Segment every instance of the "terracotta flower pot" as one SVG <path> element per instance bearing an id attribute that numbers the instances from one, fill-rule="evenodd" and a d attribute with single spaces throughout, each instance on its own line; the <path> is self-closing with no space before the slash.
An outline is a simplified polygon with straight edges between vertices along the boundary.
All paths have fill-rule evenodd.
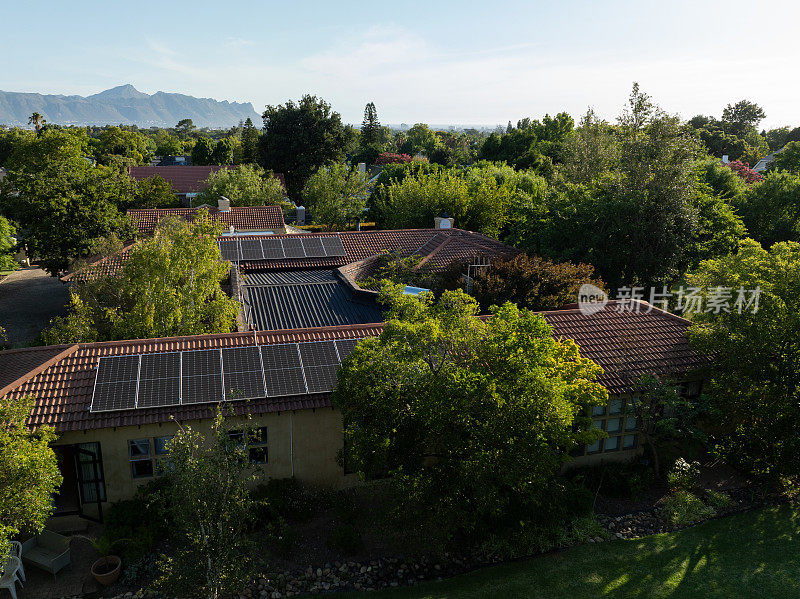
<path id="1" fill-rule="evenodd" d="M 91 568 L 91 572 L 97 582 L 104 586 L 108 586 L 116 582 L 119 577 L 121 570 L 121 559 L 117 556 L 104 556 L 94 562 Z"/>

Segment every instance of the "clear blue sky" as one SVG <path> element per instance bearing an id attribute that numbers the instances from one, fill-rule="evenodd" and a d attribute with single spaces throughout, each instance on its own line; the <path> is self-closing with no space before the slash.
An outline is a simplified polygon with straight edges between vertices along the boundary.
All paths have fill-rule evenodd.
<path id="1" fill-rule="evenodd" d="M 144 92 L 166 91 L 253 103 L 256 110 L 310 93 L 323 96 L 349 122 L 360 122 L 365 102 L 374 101 L 382 122 L 494 124 L 566 110 L 577 117 L 590 105 L 609 120 L 619 113 L 634 79 L 665 109 L 689 117 L 698 113 L 719 115 L 726 104 L 746 97 L 761 104 L 768 116 L 763 126 L 800 125 L 800 2 L 796 0 L 707 1 L 661 0 L 443 1 L 439 0 L 391 2 L 309 1 L 254 2 L 230 1 L 44 2 L 2 2 L 0 90 L 88 95 L 127 82 Z"/>

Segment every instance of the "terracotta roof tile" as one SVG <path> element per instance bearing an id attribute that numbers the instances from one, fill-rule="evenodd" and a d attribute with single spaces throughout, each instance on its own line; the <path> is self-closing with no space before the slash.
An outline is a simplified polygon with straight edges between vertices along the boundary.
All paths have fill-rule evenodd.
<path id="1" fill-rule="evenodd" d="M 200 192 L 207 188 L 206 181 L 211 173 L 227 168 L 233 168 L 229 166 L 211 165 L 205 166 L 134 166 L 129 168 L 129 176 L 135 180 L 140 181 L 157 175 L 171 184 L 175 192 L 179 194 Z"/>
<path id="2" fill-rule="evenodd" d="M 282 208 L 278 206 L 254 206 L 250 207 L 231 207 L 229 211 L 220 212 L 217 207 L 213 207 L 208 210 L 211 219 L 223 223 L 226 227 L 233 226 L 236 230 L 243 231 L 251 230 L 256 231 L 262 231 L 283 230 L 285 226 Z M 140 234 L 147 235 L 152 234 L 160 221 L 170 216 L 176 216 L 191 221 L 200 208 L 169 208 L 165 209 L 133 209 L 126 211 L 135 221 Z"/>
<path id="3" fill-rule="evenodd" d="M 382 324 L 367 324 L 325 328 L 251 332 L 174 338 L 108 342 L 25 350 L 37 355 L 30 357 L 32 365 L 44 359 L 35 370 L 5 387 L 3 394 L 13 397 L 35 396 L 36 404 L 29 421 L 31 428 L 51 424 L 60 432 L 164 422 L 173 417 L 180 420 L 210 418 L 215 410 L 214 405 L 193 405 L 103 413 L 89 413 L 97 364 L 101 356 L 188 350 L 335 339 L 358 339 L 381 334 Z M 617 312 L 617 302 L 609 302 L 605 309 L 593 315 L 584 315 L 578 310 L 565 310 L 540 313 L 554 329 L 554 336 L 575 339 L 583 355 L 596 361 L 605 370 L 599 381 L 613 393 L 623 393 L 632 390 L 632 384 L 643 373 L 676 374 L 701 366 L 702 358 L 689 347 L 686 335 L 689 322 L 657 309 L 647 313 Z M 331 406 L 328 393 L 230 403 L 236 413 L 260 413 Z M 0 352 L 0 365 L 19 361 L 13 352 Z"/>

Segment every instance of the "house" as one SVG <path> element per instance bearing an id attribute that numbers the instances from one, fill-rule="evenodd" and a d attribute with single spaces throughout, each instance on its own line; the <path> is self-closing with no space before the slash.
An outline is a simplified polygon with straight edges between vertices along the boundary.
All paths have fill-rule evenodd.
<path id="1" fill-rule="evenodd" d="M 160 221 L 168 217 L 179 217 L 191 222 L 199 209 L 206 208 L 212 220 L 222 223 L 225 227 L 225 234 L 269 235 L 286 233 L 283 215 L 283 209 L 279 206 L 253 206 L 231 207 L 228 200 L 220 198 L 216 207 L 204 206 L 193 208 L 129 209 L 126 214 L 132 218 L 136 225 L 140 236 L 147 236 L 152 235 Z"/>
<path id="2" fill-rule="evenodd" d="M 234 167 L 217 165 L 201 166 L 170 165 L 172 166 L 135 166 L 129 167 L 129 176 L 137 182 L 157 175 L 171 184 L 176 194 L 181 200 L 182 205 L 190 205 L 191 200 L 208 187 L 206 181 L 211 174 L 220 170 Z"/>
<path id="3" fill-rule="evenodd" d="M 353 349 L 358 340 L 380 334 L 381 324 L 359 324 L 329 327 L 247 332 L 174 338 L 104 342 L 0 351 L 0 397 L 20 398 L 33 395 L 36 403 L 28 422 L 31 429 L 51 425 L 59 435 L 55 445 L 64 482 L 55 503 L 57 514 L 77 513 L 90 518 L 102 517 L 103 504 L 131 497 L 139 486 L 158 475 L 165 444 L 182 424 L 206 431 L 218 405 L 225 403 L 235 418 L 261 428 L 261 442 L 250 457 L 261 466 L 263 477 L 292 477 L 311 485 L 339 487 L 355 484 L 354 475 L 345 473 L 335 459 L 343 443 L 341 414 L 333 407 L 330 394 L 335 385 L 338 365 Z M 608 433 L 608 438 L 582 450 L 575 463 L 628 459 L 640 451 L 636 423 L 622 415 L 623 404 L 635 390 L 635 383 L 645 372 L 684 379 L 702 360 L 690 347 L 685 334 L 690 322 L 641 302 L 610 302 L 602 310 L 588 315 L 575 308 L 539 313 L 553 328 L 555 337 L 575 339 L 583 356 L 593 359 L 604 369 L 599 381 L 610 391 L 610 402 L 592 411 L 597 425 Z"/>
<path id="4" fill-rule="evenodd" d="M 774 160 L 776 155 L 785 149 L 783 147 L 775 152 L 768 155 L 760 159 L 751 169 L 759 173 L 762 173 L 767 170 Z"/>

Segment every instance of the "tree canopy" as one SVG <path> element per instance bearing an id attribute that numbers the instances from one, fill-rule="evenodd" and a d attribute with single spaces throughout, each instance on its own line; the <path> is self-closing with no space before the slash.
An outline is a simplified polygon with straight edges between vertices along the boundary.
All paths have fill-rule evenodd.
<path id="1" fill-rule="evenodd" d="M 321 224 L 329 230 L 346 228 L 350 224 L 361 219 L 366 209 L 368 193 L 368 183 L 365 175 L 357 170 L 351 169 L 341 163 L 334 163 L 326 167 L 322 167 L 308 179 L 303 189 L 303 195 L 315 223 Z"/>
<path id="2" fill-rule="evenodd" d="M 607 401 L 607 391 L 594 380 L 601 369 L 580 356 L 575 342 L 554 340 L 551 329 L 542 318 L 508 303 L 495 310 L 490 320 L 477 319 L 478 303 L 461 291 L 446 291 L 436 304 L 429 293 L 419 297 L 403 295 L 402 288 L 388 285 L 381 294 L 390 307 L 387 322 L 380 337 L 363 341 L 343 363 L 333 400 L 344 417 L 345 447 L 343 458 L 349 467 L 368 477 L 390 475 L 399 500 L 398 512 L 408 514 L 407 524 L 445 538 L 476 538 L 503 528 L 541 522 L 553 514 L 545 513 L 554 478 L 575 445 L 593 441 L 599 433 L 587 415 L 589 407 Z"/>
<path id="3" fill-rule="evenodd" d="M 285 205 L 286 192 L 280 180 L 273 176 L 267 175 L 261 167 L 251 164 L 244 164 L 234 168 L 226 169 L 221 169 L 211 174 L 208 179 L 208 187 L 197 196 L 196 203 L 203 204 L 216 205 L 219 197 L 224 196 L 230 200 L 232 206 L 242 206 Z"/>
<path id="4" fill-rule="evenodd" d="M 240 305 L 221 290 L 220 283 L 228 275 L 230 264 L 221 259 L 216 239 L 222 227 L 211 221 L 206 211 L 200 210 L 192 223 L 179 219 L 164 219 L 152 239 L 139 242 L 124 262 L 119 273 L 78 284 L 70 292 L 70 311 L 66 317 L 56 317 L 43 335 L 44 341 L 50 344 L 190 335 L 231 332 Z"/>

